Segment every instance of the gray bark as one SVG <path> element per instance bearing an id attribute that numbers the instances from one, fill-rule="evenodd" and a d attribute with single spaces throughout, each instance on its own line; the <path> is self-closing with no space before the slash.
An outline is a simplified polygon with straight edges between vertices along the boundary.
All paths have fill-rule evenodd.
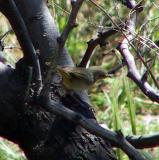
<path id="1" fill-rule="evenodd" d="M 0 135 L 18 144 L 24 151 L 28 160 L 78 160 L 112 160 L 116 159 L 113 154 L 112 149 L 109 143 L 89 133 L 84 129 L 58 116 L 52 114 L 48 112 L 40 105 L 31 101 L 27 107 L 22 100 L 25 92 L 27 76 L 27 68 L 21 68 L 21 65 L 15 69 L 2 65 L 0 68 L 0 119 Z M 15 0 L 16 3 L 20 12 L 23 17 L 31 38 L 36 50 L 40 50 L 40 56 L 42 67 L 43 67 L 49 58 L 56 53 L 58 43 L 56 40 L 59 35 L 54 21 L 50 14 L 45 2 L 42 0 Z M 82 114 L 88 118 L 95 120 L 93 113 L 89 105 L 83 107 L 78 104 L 72 96 L 61 97 L 58 93 L 60 89 L 54 85 L 51 91 L 50 98 L 60 101 L 67 107 Z M 22 37 L 19 37 L 19 30 L 10 9 L 8 8 L 6 0 L 0 2 L 0 7 L 2 11 L 6 16 L 10 22 L 24 51 L 26 55 L 24 44 L 22 42 Z M 74 65 L 70 57 L 65 49 L 59 60 L 59 65 Z M 82 99 L 87 102 L 87 96 L 85 92 L 81 98 Z"/>

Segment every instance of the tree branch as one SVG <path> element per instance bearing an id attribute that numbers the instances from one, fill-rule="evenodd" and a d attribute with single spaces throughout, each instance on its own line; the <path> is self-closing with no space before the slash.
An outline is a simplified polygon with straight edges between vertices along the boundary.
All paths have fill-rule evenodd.
<path id="1" fill-rule="evenodd" d="M 81 7 L 84 0 L 75 0 L 77 1 L 71 0 L 72 10 L 68 20 L 67 24 L 64 29 L 60 37 L 57 39 L 59 44 L 59 54 L 61 53 L 63 49 L 67 39 L 68 39 L 68 36 L 70 32 L 71 32 L 73 28 L 77 27 L 76 21 L 77 15 L 79 11 L 80 7 Z"/>
<path id="2" fill-rule="evenodd" d="M 87 130 L 91 133 L 101 137 L 102 138 L 111 142 L 112 142 L 118 146 L 133 160 L 145 160 L 145 158 L 131 145 L 128 142 L 120 131 L 115 133 L 109 130 L 103 128 L 96 123 L 95 123 L 91 120 L 86 118 L 82 115 L 73 111 L 58 103 L 52 100 L 47 100 L 44 104 L 45 109 L 52 113 L 63 117 L 68 120 L 69 120 L 81 126 Z"/>
<path id="3" fill-rule="evenodd" d="M 87 64 L 92 54 L 94 49 L 95 49 L 95 47 L 99 45 L 101 46 L 106 45 L 106 39 L 118 32 L 118 30 L 114 28 L 99 34 L 98 36 L 99 37 L 95 39 L 91 39 L 88 43 L 87 42 L 88 46 L 84 55 L 79 65 L 79 67 L 86 67 Z"/>
<path id="4" fill-rule="evenodd" d="M 73 28 L 77 26 L 76 22 L 76 18 L 79 10 L 84 0 L 78 0 L 76 1 L 72 0 L 71 2 L 72 6 L 72 10 L 70 15 L 69 18 L 69 19 L 65 27 L 63 32 L 62 32 L 61 36 L 57 38 L 58 46 L 57 54 L 53 55 L 53 57 L 51 57 L 49 68 L 48 72 L 47 73 L 46 77 L 44 81 L 44 85 L 46 86 L 43 91 L 43 94 L 46 94 L 46 89 L 47 91 L 48 86 L 50 86 L 52 75 L 56 70 L 58 60 L 61 55 L 61 54 L 63 51 L 65 44 L 66 41 L 70 32 L 71 32 Z"/>
<path id="5" fill-rule="evenodd" d="M 128 46 L 129 44 L 128 39 L 129 41 L 133 38 L 130 34 L 128 37 L 127 35 L 127 39 L 124 39 L 124 40 L 121 44 L 119 48 L 119 50 L 125 61 L 128 68 L 128 74 L 127 76 L 134 81 L 137 85 L 143 92 L 146 96 L 147 96 L 153 101 L 155 101 L 159 103 L 159 93 L 152 88 L 146 81 L 142 81 L 142 77 L 139 73 L 136 67 L 135 61 L 134 58 L 130 52 Z"/>
<path id="6" fill-rule="evenodd" d="M 143 92 L 146 96 L 147 96 L 153 101 L 155 101 L 159 103 L 159 93 L 154 90 L 145 80 L 143 82 L 142 77 L 139 73 L 136 67 L 135 61 L 133 56 L 130 52 L 129 49 L 130 41 L 134 38 L 132 33 L 134 32 L 135 28 L 135 23 L 136 17 L 135 13 L 133 13 L 132 18 L 128 21 L 127 26 L 127 30 L 129 30 L 129 33 L 121 43 L 118 48 L 120 52 L 123 57 L 124 61 L 125 61 L 128 68 L 128 74 L 127 76 L 133 80 Z"/>
<path id="7" fill-rule="evenodd" d="M 27 58 L 28 61 L 31 60 L 33 65 L 35 74 L 36 86 L 35 90 L 37 94 L 39 94 L 42 88 L 42 79 L 40 66 L 39 59 L 37 55 L 34 47 L 30 38 L 28 31 L 26 27 L 23 19 L 14 1 L 12 0 L 4 0 L 3 4 L 7 5 L 7 8 L 2 8 L 2 12 L 10 21 L 12 26 L 14 26 L 13 28 L 14 30 L 15 25 L 17 30 L 18 28 L 18 33 L 16 29 L 16 32 L 17 37 L 21 37 L 21 39 L 18 39 L 21 45 L 24 52 L 24 57 Z M 13 18 L 9 16 L 14 16 L 14 21 Z M 14 22 L 14 25 L 13 24 Z"/>
<path id="8" fill-rule="evenodd" d="M 142 136 L 126 136 L 127 142 L 128 140 L 130 144 L 131 143 L 134 147 L 139 149 L 150 148 L 154 147 L 159 146 L 159 134 L 152 134 L 154 135 Z"/>
<path id="9" fill-rule="evenodd" d="M 133 34 L 131 36 L 131 33 L 133 33 L 135 29 L 136 14 L 135 10 L 131 16 L 131 19 L 128 21 L 127 26 L 127 30 L 130 32 L 129 35 L 126 35 L 123 33 L 125 36 L 125 37 L 121 44 L 120 45 L 119 50 L 122 56 L 123 56 L 124 64 L 125 62 L 128 68 L 128 77 L 130 77 L 139 87 L 143 92 L 146 95 L 153 101 L 155 101 L 159 103 L 159 93 L 152 88 L 147 82 L 143 82 L 142 80 L 142 76 L 139 73 L 136 67 L 134 58 L 131 54 L 128 48 L 128 45 L 130 45 L 134 48 L 136 53 L 138 53 L 135 48 L 131 45 L 130 41 L 134 39 Z M 136 4 L 134 0 L 131 0 L 127 1 L 127 5 L 128 4 L 132 7 L 131 8 L 135 8 Z M 142 61 L 149 72 L 150 73 L 151 73 L 151 77 L 154 79 L 151 72 L 147 66 L 146 61 L 145 63 L 140 55 L 139 57 L 141 61 L 142 59 Z M 115 68 L 109 71 L 109 73 L 114 73 L 114 71 L 119 70 L 117 69 L 121 67 L 120 65 Z M 101 7 L 96 4 L 91 0 L 90 1 L 100 9 L 107 15 L 107 14 Z M 119 31 L 121 30 L 119 26 L 117 25 L 117 27 Z M 111 16 L 110 18 L 108 14 L 108 16 L 112 22 Z M 155 82 L 155 85 L 158 82 L 154 81 Z M 116 27 L 116 24 L 112 23 L 115 25 Z"/>

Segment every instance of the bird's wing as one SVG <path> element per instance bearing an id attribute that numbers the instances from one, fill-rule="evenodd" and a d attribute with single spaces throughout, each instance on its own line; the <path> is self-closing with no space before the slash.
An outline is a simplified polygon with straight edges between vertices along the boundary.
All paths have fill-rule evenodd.
<path id="1" fill-rule="evenodd" d="M 69 78 L 69 74 L 68 70 L 67 72 L 65 68 L 57 67 L 57 71 L 61 74 L 63 78 Z"/>
<path id="2" fill-rule="evenodd" d="M 88 71 L 86 70 L 88 69 L 84 69 L 83 72 L 80 70 L 79 71 L 77 67 L 76 70 L 72 70 L 71 72 L 71 69 L 69 73 L 72 78 L 78 79 L 84 81 L 89 84 L 90 83 L 94 82 L 93 81 L 93 77 L 92 74 Z"/>
<path id="3" fill-rule="evenodd" d="M 92 73 L 85 68 L 84 69 L 83 67 L 81 72 L 81 68 L 75 67 L 67 67 L 61 68 L 63 67 L 57 67 L 57 69 L 62 76 L 63 78 L 67 78 L 66 77 L 71 80 L 73 79 L 78 80 L 85 81 L 87 83 L 93 83 L 94 81 L 94 79 Z"/>

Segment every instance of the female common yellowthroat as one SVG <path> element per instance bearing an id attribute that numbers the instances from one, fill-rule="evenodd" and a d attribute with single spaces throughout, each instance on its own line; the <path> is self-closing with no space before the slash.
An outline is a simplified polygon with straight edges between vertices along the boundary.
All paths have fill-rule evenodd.
<path id="1" fill-rule="evenodd" d="M 66 89 L 77 91 L 88 89 L 97 81 L 101 79 L 103 79 L 110 76 L 105 70 L 97 66 L 89 67 L 90 68 L 74 67 L 59 67 L 58 65 L 57 70 L 60 74 L 62 77 L 63 84 Z"/>

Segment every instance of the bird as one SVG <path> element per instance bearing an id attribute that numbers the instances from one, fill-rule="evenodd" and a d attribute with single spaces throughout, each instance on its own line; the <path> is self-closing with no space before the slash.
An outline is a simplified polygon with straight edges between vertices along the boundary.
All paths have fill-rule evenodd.
<path id="1" fill-rule="evenodd" d="M 65 88 L 69 90 L 79 91 L 83 90 L 87 90 L 88 89 L 94 85 L 96 81 L 103 79 L 107 77 L 111 77 L 112 76 L 105 71 L 105 70 L 98 66 L 92 66 L 88 68 L 80 67 L 65 67 L 57 66 L 57 72 L 61 75 L 62 79 L 62 82 Z"/>

